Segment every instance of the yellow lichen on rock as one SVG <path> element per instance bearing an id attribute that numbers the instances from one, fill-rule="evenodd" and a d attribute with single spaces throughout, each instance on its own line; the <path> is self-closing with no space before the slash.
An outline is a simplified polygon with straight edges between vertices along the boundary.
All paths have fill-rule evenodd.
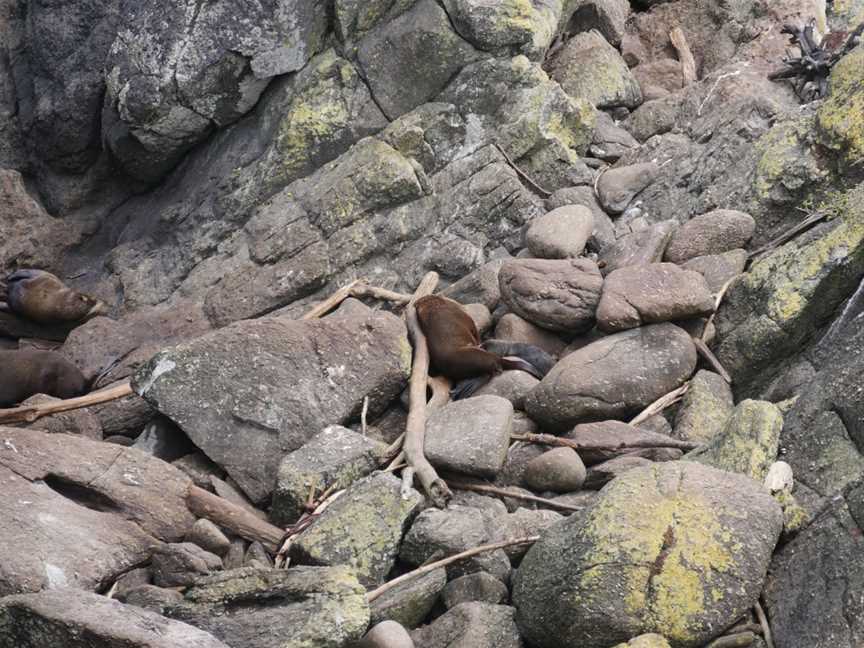
<path id="1" fill-rule="evenodd" d="M 864 157 L 864 46 L 859 46 L 839 61 L 832 69 L 829 85 L 829 97 L 817 112 L 817 124 L 823 144 L 837 151 L 846 165 L 858 164 Z"/>

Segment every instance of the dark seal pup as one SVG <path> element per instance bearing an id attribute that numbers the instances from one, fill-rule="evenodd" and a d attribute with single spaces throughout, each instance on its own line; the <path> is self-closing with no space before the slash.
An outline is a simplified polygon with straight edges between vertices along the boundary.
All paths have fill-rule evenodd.
<path id="1" fill-rule="evenodd" d="M 91 296 L 69 288 L 56 276 L 46 271 L 31 269 L 21 269 L 9 275 L 5 280 L 6 288 L 5 303 L 0 295 L 0 309 L 13 313 L 29 320 L 43 324 L 55 324 L 82 321 L 106 312 L 107 308 L 105 303 Z"/>
<path id="2" fill-rule="evenodd" d="M 482 348 L 479 333 L 473 320 L 458 302 L 436 295 L 419 298 L 415 304 L 418 321 L 427 339 L 432 368 L 437 373 L 457 381 L 469 381 L 465 384 L 456 386 L 452 393 L 455 398 L 468 396 L 494 375 L 504 370 L 516 369 L 528 372 L 539 379 L 545 374 L 528 361 L 520 357 L 502 356 Z"/>
<path id="3" fill-rule="evenodd" d="M 32 349 L 23 350 L 0 350 L 0 407 L 8 407 L 19 403 L 36 394 L 45 394 L 65 399 L 82 395 L 87 389 L 87 382 L 79 369 L 62 355 L 56 352 Z"/>

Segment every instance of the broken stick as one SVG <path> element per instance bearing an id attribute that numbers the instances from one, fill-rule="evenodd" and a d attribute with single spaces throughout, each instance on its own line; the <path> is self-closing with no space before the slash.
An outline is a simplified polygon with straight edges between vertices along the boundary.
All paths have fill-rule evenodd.
<path id="1" fill-rule="evenodd" d="M 678 402 L 689 389 L 690 383 L 689 381 L 674 390 L 662 396 L 652 403 L 633 419 L 628 424 L 636 426 L 655 415 L 660 413 L 668 407 Z"/>
<path id="2" fill-rule="evenodd" d="M 574 512 L 582 511 L 584 507 L 580 507 L 557 502 L 553 500 L 537 496 L 511 491 L 507 489 L 481 484 L 475 484 L 451 480 L 447 480 L 448 485 L 456 489 L 496 495 L 533 502 L 549 507 Z"/>
<path id="3" fill-rule="evenodd" d="M 320 318 L 336 308 L 348 297 L 369 297 L 401 304 L 406 304 L 411 300 L 411 296 L 391 290 L 369 285 L 361 279 L 356 279 L 340 288 L 326 299 L 318 303 L 301 317 L 301 320 L 308 320 Z"/>
<path id="4" fill-rule="evenodd" d="M 251 541 L 259 541 L 270 552 L 274 554 L 278 551 L 285 533 L 283 530 L 258 517 L 251 512 L 193 484 L 187 493 L 186 504 L 190 511 L 198 517 L 207 519 L 239 536 Z"/>
<path id="5" fill-rule="evenodd" d="M 129 381 L 75 398 L 8 409 L 0 409 L 0 424 L 24 422 L 31 423 L 44 416 L 61 412 L 78 409 L 115 400 L 134 393 L 129 382 Z"/>
<path id="6" fill-rule="evenodd" d="M 584 443 L 548 434 L 522 433 L 524 434 L 511 434 L 511 439 L 536 444 L 563 447 L 569 447 L 577 451 L 582 450 L 615 451 L 622 450 L 666 447 L 680 449 L 684 451 L 692 450 L 702 446 L 697 443 L 672 439 L 664 441 L 637 441 L 614 444 Z"/>
<path id="7" fill-rule="evenodd" d="M 683 80 L 685 86 L 689 85 L 697 80 L 696 63 L 686 39 L 684 32 L 680 27 L 675 27 L 669 34 L 670 41 L 675 49 L 682 69 Z"/>
<path id="8" fill-rule="evenodd" d="M 533 544 L 539 540 L 541 536 L 528 536 L 520 538 L 479 546 L 422 566 L 410 572 L 404 574 L 380 586 L 367 594 L 367 600 L 369 604 L 391 589 L 408 580 L 478 554 L 512 546 L 524 544 Z"/>

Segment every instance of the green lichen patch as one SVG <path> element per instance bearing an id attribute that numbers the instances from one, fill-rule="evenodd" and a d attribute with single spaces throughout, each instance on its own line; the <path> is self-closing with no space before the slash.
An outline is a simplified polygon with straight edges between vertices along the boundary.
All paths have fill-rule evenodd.
<path id="1" fill-rule="evenodd" d="M 820 108 L 817 115 L 817 124 L 823 144 L 837 151 L 842 162 L 848 166 L 860 163 L 864 158 L 864 46 L 859 46 L 839 61 L 832 69 L 829 84 L 829 97 Z"/>
<path id="2" fill-rule="evenodd" d="M 806 191 L 812 189 L 815 183 L 827 175 L 812 149 L 811 135 L 815 119 L 812 115 L 793 120 L 780 122 L 770 129 L 758 142 L 756 146 L 759 155 L 754 180 L 754 188 L 758 198 L 777 204 L 788 203 Z"/>

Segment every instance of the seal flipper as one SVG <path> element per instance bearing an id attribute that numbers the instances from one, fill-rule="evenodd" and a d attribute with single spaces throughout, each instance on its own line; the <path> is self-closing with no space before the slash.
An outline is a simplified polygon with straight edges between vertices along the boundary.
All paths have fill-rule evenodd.
<path id="1" fill-rule="evenodd" d="M 45 273 L 45 271 L 36 269 L 19 269 L 12 273 L 6 277 L 6 283 L 11 284 L 20 281 L 31 279 Z"/>
<path id="2" fill-rule="evenodd" d="M 451 400 L 458 400 L 470 397 L 480 388 L 490 381 L 490 376 L 487 374 L 461 380 L 453 386 L 450 391 Z"/>
<path id="3" fill-rule="evenodd" d="M 518 370 L 525 371 L 539 380 L 542 380 L 544 374 L 532 364 L 521 358 L 512 356 L 508 356 L 501 359 L 501 365 L 504 370 Z"/>

